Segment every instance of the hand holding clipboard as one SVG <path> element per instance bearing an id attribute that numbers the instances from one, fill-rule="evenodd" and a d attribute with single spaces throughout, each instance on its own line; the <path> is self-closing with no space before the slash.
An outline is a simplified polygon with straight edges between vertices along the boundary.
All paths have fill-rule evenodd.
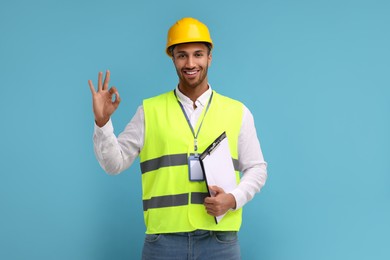
<path id="1" fill-rule="evenodd" d="M 227 137 L 224 131 L 200 156 L 200 161 L 202 169 L 206 182 L 209 193 L 211 197 L 215 197 L 219 193 L 228 193 L 232 191 L 237 187 L 236 178 L 233 162 L 230 151 Z M 226 213 L 225 214 L 215 217 L 216 223 L 220 222 Z M 218 188 L 210 188 L 210 186 L 218 186 L 223 190 L 218 190 Z"/>

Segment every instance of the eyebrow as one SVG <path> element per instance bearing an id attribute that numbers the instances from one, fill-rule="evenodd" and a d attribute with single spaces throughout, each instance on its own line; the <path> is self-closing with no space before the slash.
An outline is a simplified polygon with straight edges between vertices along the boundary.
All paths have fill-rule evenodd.
<path id="1" fill-rule="evenodd" d="M 181 50 L 177 51 L 177 54 L 180 54 L 178 53 L 183 54 L 188 54 L 188 52 L 183 50 L 179 51 Z M 192 53 L 194 53 L 207 52 L 204 50 L 199 49 L 200 50 L 196 50 Z"/>

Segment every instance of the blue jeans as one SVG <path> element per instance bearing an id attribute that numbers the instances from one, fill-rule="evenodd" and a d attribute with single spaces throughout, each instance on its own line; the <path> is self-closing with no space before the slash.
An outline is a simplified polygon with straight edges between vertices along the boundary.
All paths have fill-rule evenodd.
<path id="1" fill-rule="evenodd" d="M 237 232 L 229 231 L 224 232 L 220 231 L 215 231 L 195 230 L 197 231 L 190 232 L 166 234 L 146 234 L 142 255 L 142 260 L 201 260 L 205 259 L 220 260 L 240 260 L 240 249 L 238 239 Z"/>

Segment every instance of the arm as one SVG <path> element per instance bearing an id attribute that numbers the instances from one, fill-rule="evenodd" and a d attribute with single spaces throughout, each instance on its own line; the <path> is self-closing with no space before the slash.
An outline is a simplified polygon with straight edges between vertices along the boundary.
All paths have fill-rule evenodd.
<path id="1" fill-rule="evenodd" d="M 108 173 L 112 175 L 117 174 L 130 167 L 139 153 L 143 146 L 144 132 L 144 117 L 143 108 L 141 105 L 132 119 L 121 134 L 117 138 L 114 134 L 114 130 L 110 119 L 102 128 L 95 125 L 94 135 L 93 137 L 95 154 L 102 168 Z"/>
<path id="2" fill-rule="evenodd" d="M 205 206 L 208 214 L 215 216 L 221 215 L 232 209 L 238 209 L 242 207 L 254 197 L 255 193 L 259 192 L 266 182 L 267 176 L 267 165 L 263 157 L 256 131 L 252 114 L 250 112 L 245 106 L 244 109 L 244 114 L 238 142 L 238 151 L 239 169 L 243 175 L 237 188 L 232 193 L 225 193 L 224 190 L 216 186 L 208 187 L 216 193 L 216 197 L 209 197 L 205 198 Z"/>
<path id="3" fill-rule="evenodd" d="M 264 160 L 254 122 L 253 116 L 249 110 L 245 106 L 243 120 L 239 137 L 238 152 L 239 170 L 243 174 L 240 182 L 237 188 L 232 193 L 236 201 L 236 210 L 242 207 L 253 198 L 256 193 L 259 192 L 264 185 L 267 179 L 267 164 Z"/>
<path id="4" fill-rule="evenodd" d="M 93 99 L 93 110 L 95 118 L 95 124 L 93 140 L 94 142 L 94 150 L 97 158 L 102 168 L 109 174 L 117 174 L 126 169 L 133 163 L 134 159 L 138 156 L 139 152 L 143 145 L 143 127 L 144 129 L 143 110 L 141 106 L 138 110 L 136 114 L 118 138 L 115 136 L 113 127 L 110 118 L 117 108 L 119 106 L 120 100 L 119 94 L 114 86 L 108 90 L 108 86 L 110 77 L 110 72 L 107 70 L 103 85 L 102 82 L 102 73 L 99 71 L 98 82 L 98 91 L 95 90 L 91 80 L 89 80 L 89 84 Z M 115 101 L 111 101 L 114 94 L 115 96 Z"/>

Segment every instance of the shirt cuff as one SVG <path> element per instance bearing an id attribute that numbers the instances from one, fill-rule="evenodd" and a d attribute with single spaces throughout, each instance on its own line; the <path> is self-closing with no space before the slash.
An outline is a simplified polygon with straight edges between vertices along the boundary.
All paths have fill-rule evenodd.
<path id="1" fill-rule="evenodd" d="M 111 117 L 108 122 L 103 126 L 101 127 L 97 126 L 96 121 L 94 124 L 94 131 L 96 135 L 101 135 L 106 136 L 112 134 L 114 130 L 113 127 L 113 123 L 112 125 Z"/>
<path id="2" fill-rule="evenodd" d="M 236 201 L 236 208 L 234 209 L 230 209 L 233 210 L 237 210 L 243 207 L 245 203 L 245 195 L 238 189 L 236 189 L 231 192 L 231 193 L 234 197 Z"/>

